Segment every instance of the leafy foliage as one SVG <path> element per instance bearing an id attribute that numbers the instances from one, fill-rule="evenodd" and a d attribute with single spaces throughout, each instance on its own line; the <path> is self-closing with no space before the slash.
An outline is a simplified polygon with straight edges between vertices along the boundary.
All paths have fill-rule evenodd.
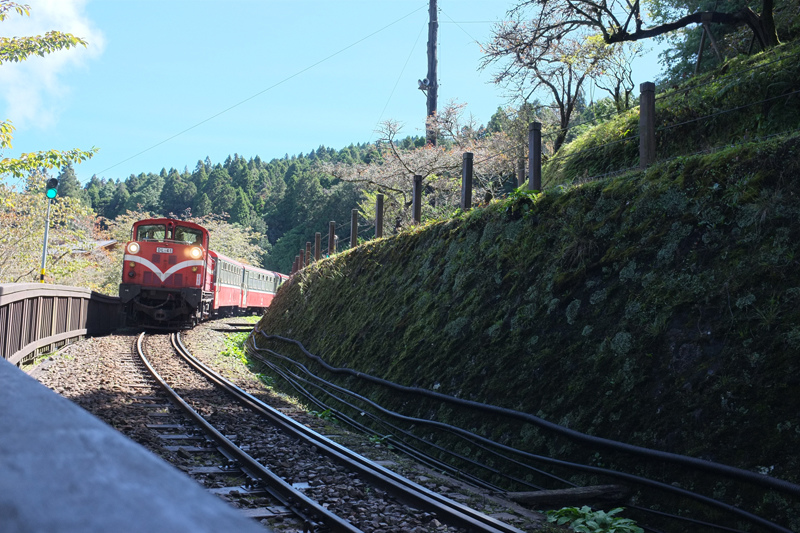
<path id="1" fill-rule="evenodd" d="M 756 138 L 792 131 L 800 125 L 800 101 L 795 94 L 800 88 L 800 70 L 796 58 L 800 51 L 800 42 L 776 47 L 767 52 L 729 61 L 723 68 L 694 78 L 685 84 L 657 92 L 656 117 L 657 156 L 661 158 L 692 154 Z M 632 109 L 586 131 L 545 164 L 543 170 L 543 184 L 551 186 L 579 181 L 585 178 L 638 166 L 638 109 Z"/>
<path id="2" fill-rule="evenodd" d="M 593 511 L 589 506 L 584 506 L 579 509 L 575 507 L 566 507 L 559 510 L 553 510 L 546 513 L 549 522 L 554 522 L 559 525 L 568 525 L 574 531 L 581 533 L 644 533 L 643 529 L 637 526 L 633 520 L 616 516 L 624 510 L 623 508 L 616 508 L 606 512 L 601 510 Z"/>
<path id="3" fill-rule="evenodd" d="M 224 340 L 224 348 L 220 355 L 227 357 L 233 357 L 240 360 L 245 366 L 249 365 L 249 361 L 245 350 L 244 349 L 244 344 L 249 334 L 244 332 L 232 333 L 227 334 Z"/>
<path id="4" fill-rule="evenodd" d="M 19 191 L 14 187 L 0 182 L 0 283 L 38 281 L 41 262 L 45 221 L 48 201 L 43 192 L 48 175 L 36 172 L 28 175 L 25 191 Z M 88 267 L 104 261 L 103 257 L 93 258 L 89 255 L 75 255 L 73 251 L 92 249 L 93 217 L 89 209 L 78 200 L 71 198 L 57 198 L 52 201 L 50 216 L 50 229 L 47 267 L 48 281 L 70 279 L 79 280 L 79 284 L 93 288 L 98 286 L 99 280 L 91 275 L 94 269 Z"/>
<path id="5" fill-rule="evenodd" d="M 0 37 L 0 66 L 5 62 L 18 62 L 26 59 L 33 54 L 41 56 L 60 50 L 87 44 L 84 40 L 67 33 L 52 31 L 41 36 L 23 37 Z M 81 162 L 90 158 L 98 151 L 95 147 L 87 151 L 76 149 L 66 151 L 50 150 L 39 152 L 22 153 L 18 159 L 5 158 L 0 161 L 0 175 L 10 174 L 16 177 L 22 177 L 27 173 L 45 169 L 58 168 L 74 162 Z M 10 10 L 22 15 L 29 15 L 29 7 L 6 0 L 0 0 L 0 21 L 5 20 Z M 0 151 L 11 146 L 13 127 L 11 121 L 0 121 Z"/>

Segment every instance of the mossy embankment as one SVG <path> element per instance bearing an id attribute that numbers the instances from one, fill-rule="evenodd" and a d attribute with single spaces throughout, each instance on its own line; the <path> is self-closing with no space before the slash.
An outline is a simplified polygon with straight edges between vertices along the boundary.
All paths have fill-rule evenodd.
<path id="1" fill-rule="evenodd" d="M 306 268 L 284 285 L 259 326 L 265 332 L 295 338 L 332 365 L 346 367 L 406 385 L 428 388 L 450 395 L 524 411 L 589 434 L 762 471 L 800 482 L 800 265 L 800 137 L 794 136 L 706 155 L 681 158 L 635 173 L 532 196 L 522 195 L 475 210 L 454 219 L 431 223 L 389 238 L 372 241 Z"/>

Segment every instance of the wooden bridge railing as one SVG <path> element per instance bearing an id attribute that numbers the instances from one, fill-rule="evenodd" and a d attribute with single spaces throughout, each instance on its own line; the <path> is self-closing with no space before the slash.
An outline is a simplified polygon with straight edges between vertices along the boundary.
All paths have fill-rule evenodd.
<path id="1" fill-rule="evenodd" d="M 4 359 L 16 365 L 40 353 L 45 353 L 82 337 L 106 334 L 122 325 L 121 305 L 118 298 L 106 296 L 83 288 L 45 284 L 28 283 L 24 284 L 0 284 L 0 353 Z"/>

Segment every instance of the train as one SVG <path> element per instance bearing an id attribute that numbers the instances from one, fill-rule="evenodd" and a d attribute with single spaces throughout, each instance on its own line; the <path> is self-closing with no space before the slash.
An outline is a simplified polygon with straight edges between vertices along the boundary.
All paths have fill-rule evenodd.
<path id="1" fill-rule="evenodd" d="M 270 304 L 281 284 L 288 279 L 287 275 L 244 264 L 212 250 L 208 230 L 200 225 L 187 221 L 170 218 L 152 218 L 137 221 L 132 225 L 131 240 L 125 245 L 119 296 L 124 307 L 126 325 L 141 327 L 176 330 L 190 328 L 202 321 L 214 317 L 263 312 Z"/>

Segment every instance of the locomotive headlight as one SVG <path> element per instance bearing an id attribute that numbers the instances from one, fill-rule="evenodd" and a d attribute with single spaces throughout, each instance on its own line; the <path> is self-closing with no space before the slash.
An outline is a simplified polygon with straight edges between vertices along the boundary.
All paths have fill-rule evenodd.
<path id="1" fill-rule="evenodd" d="M 201 258 L 203 254 L 203 250 L 201 248 L 195 247 L 190 249 L 189 254 L 193 259 L 199 259 Z"/>
<path id="2" fill-rule="evenodd" d="M 132 254 L 136 254 L 138 253 L 140 249 L 140 245 L 136 242 L 132 242 L 128 244 L 127 251 Z"/>

